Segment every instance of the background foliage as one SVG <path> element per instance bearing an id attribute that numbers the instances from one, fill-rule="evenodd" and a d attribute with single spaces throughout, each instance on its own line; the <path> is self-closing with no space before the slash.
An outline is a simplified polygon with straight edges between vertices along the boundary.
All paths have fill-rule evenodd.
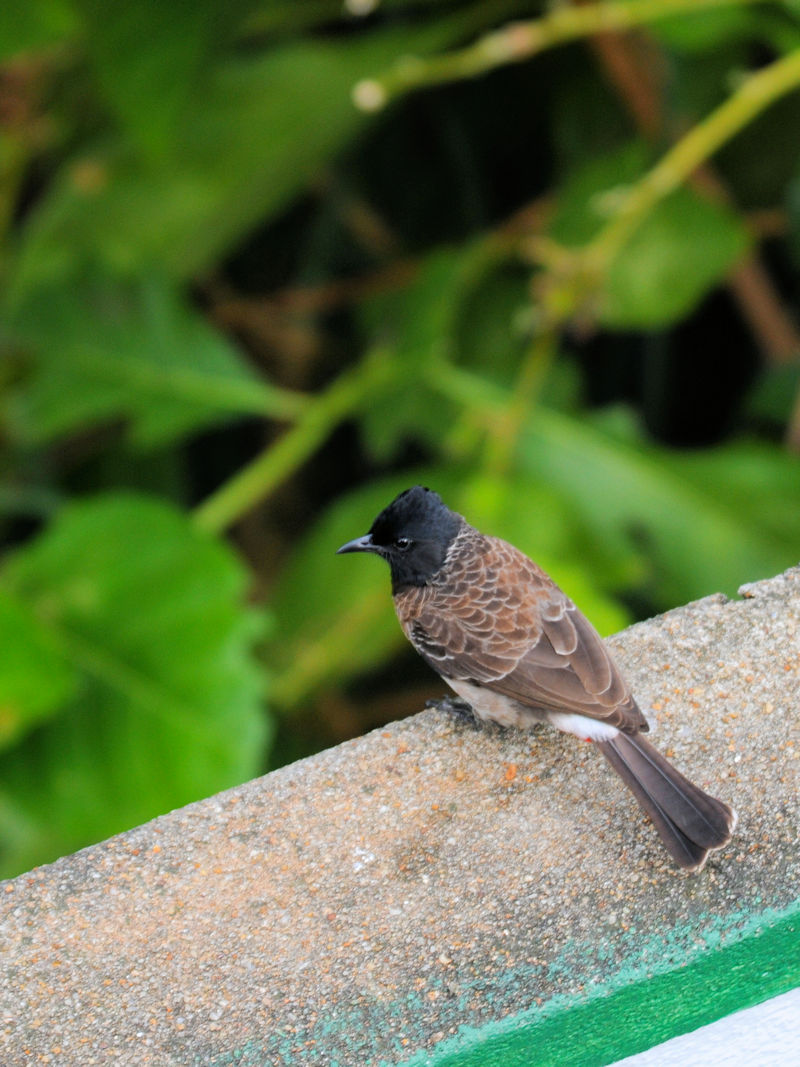
<path id="1" fill-rule="evenodd" d="M 800 4 L 731 0 L 632 0 L 544 5 L 510 0 L 306 0 L 196 0 L 191 6 L 150 0 L 33 0 L 0 7 L 0 295 L 2 479 L 0 486 L 0 867 L 9 875 L 418 707 L 441 688 L 403 647 L 380 563 L 332 555 L 338 544 L 361 533 L 395 492 L 417 481 L 432 485 L 476 524 L 513 540 L 551 571 L 604 632 L 686 600 L 772 574 L 797 561 L 800 532 L 798 316 L 800 239 Z"/>

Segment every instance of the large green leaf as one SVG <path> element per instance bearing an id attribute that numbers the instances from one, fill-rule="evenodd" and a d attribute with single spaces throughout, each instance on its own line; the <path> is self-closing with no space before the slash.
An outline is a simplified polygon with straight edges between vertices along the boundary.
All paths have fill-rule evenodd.
<path id="1" fill-rule="evenodd" d="M 521 461 L 530 474 L 550 486 L 582 514 L 596 537 L 621 554 L 626 546 L 644 554 L 651 564 L 651 596 L 664 608 L 719 591 L 733 595 L 740 584 L 772 575 L 797 562 L 800 542 L 800 459 L 756 443 L 739 442 L 702 453 L 671 452 L 646 443 L 625 414 L 576 420 L 540 408 L 530 424 L 522 446 Z"/>
<path id="2" fill-rule="evenodd" d="M 50 643 L 78 677 L 78 685 L 51 717 L 0 758 L 0 834 L 6 875 L 74 849 L 252 776 L 262 764 L 266 722 L 259 701 L 262 681 L 251 656 L 255 617 L 243 605 L 245 573 L 224 545 L 198 532 L 180 513 L 150 498 L 117 494 L 70 505 L 46 532 L 11 558 L 0 575 L 1 586 L 26 605 Z"/>
<path id="3" fill-rule="evenodd" d="M 77 673 L 44 626 L 35 616 L 29 607 L 4 590 L 0 599 L 0 717 L 0 749 L 6 748 L 43 719 L 56 712 L 75 692 Z"/>
<path id="4" fill-rule="evenodd" d="M 15 340 L 32 348 L 34 356 L 31 374 L 19 386 L 12 407 L 18 437 L 40 443 L 92 422 L 127 417 L 133 442 L 145 446 L 162 445 L 210 423 L 238 413 L 281 413 L 276 394 L 245 367 L 230 343 L 182 300 L 167 281 L 151 278 L 140 282 L 52 288 L 18 309 L 10 328 Z"/>

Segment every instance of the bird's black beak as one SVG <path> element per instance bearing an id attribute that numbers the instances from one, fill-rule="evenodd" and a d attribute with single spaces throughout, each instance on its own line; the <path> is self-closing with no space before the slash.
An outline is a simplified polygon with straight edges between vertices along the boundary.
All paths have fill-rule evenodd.
<path id="1" fill-rule="evenodd" d="M 379 546 L 373 543 L 371 534 L 369 533 L 361 537 L 350 541 L 343 545 L 337 550 L 337 554 L 342 554 L 356 552 L 380 552 Z"/>

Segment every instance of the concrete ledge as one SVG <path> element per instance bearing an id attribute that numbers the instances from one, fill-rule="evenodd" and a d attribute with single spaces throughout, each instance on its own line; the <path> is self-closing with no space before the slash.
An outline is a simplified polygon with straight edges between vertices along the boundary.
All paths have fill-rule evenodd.
<path id="1" fill-rule="evenodd" d="M 800 568 L 745 589 L 741 602 L 714 596 L 632 628 L 612 642 L 643 706 L 653 705 L 654 740 L 699 783 L 735 803 L 741 819 L 736 838 L 697 878 L 676 873 L 630 797 L 592 747 L 544 730 L 528 734 L 473 729 L 432 710 L 331 750 L 0 885 L 2 942 L 0 1063 L 16 1064 L 246 1065 L 501 1064 L 604 1064 L 800 984 Z"/>

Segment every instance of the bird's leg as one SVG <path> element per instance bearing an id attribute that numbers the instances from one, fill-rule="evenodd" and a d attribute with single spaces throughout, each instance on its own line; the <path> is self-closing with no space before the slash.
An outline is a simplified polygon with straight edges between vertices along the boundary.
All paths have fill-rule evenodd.
<path id="1" fill-rule="evenodd" d="M 452 715 L 460 720 L 472 723 L 476 727 L 480 725 L 480 720 L 476 717 L 472 706 L 467 702 L 457 697 L 449 696 L 445 696 L 444 698 L 426 700 L 425 708 L 434 708 Z"/>

